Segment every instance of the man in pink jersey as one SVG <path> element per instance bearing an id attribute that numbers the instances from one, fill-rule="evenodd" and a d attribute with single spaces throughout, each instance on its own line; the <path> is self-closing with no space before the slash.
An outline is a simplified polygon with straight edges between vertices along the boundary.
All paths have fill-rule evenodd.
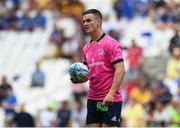
<path id="1" fill-rule="evenodd" d="M 121 94 L 120 85 L 123 79 L 125 72 L 124 64 L 123 61 L 122 50 L 119 42 L 103 32 L 102 29 L 102 15 L 97 9 L 91 9 L 86 11 L 82 14 L 83 18 L 83 26 L 86 32 L 91 36 L 91 40 L 84 46 L 82 56 L 83 54 L 84 63 L 88 66 L 89 72 L 89 88 L 87 106 L 87 112 L 88 110 L 87 116 L 86 123 L 88 127 L 91 126 L 96 127 L 103 126 L 103 127 L 107 126 L 111 127 L 112 126 L 120 126 L 120 119 L 122 103 L 122 98 Z M 96 105 L 99 101 L 103 103 L 104 106 L 108 106 L 108 111 L 103 112 L 98 110 Z M 79 82 L 72 79 L 71 80 L 72 82 L 77 83 Z"/>

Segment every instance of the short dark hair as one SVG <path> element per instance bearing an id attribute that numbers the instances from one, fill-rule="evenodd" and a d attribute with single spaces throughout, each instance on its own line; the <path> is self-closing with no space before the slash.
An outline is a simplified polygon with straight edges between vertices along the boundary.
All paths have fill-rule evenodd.
<path id="1" fill-rule="evenodd" d="M 102 20 L 102 15 L 100 11 L 96 9 L 91 9 L 84 11 L 82 14 L 82 16 L 88 14 L 94 14 L 95 15 Z"/>

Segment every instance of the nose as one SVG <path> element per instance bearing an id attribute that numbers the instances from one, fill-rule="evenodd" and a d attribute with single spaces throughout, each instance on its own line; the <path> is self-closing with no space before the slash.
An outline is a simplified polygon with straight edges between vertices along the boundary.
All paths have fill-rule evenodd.
<path id="1" fill-rule="evenodd" d="M 85 26 L 89 25 L 88 24 L 85 20 L 84 25 Z"/>

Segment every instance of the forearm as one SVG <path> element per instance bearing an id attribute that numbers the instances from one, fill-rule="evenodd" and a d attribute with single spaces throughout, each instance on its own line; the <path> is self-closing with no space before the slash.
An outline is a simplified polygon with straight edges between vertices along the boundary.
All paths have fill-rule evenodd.
<path id="1" fill-rule="evenodd" d="M 125 72 L 124 68 L 119 69 L 121 70 L 116 70 L 114 74 L 113 82 L 111 87 L 108 93 L 109 94 L 112 96 L 114 96 L 119 88 L 121 83 L 122 83 L 125 73 Z"/>

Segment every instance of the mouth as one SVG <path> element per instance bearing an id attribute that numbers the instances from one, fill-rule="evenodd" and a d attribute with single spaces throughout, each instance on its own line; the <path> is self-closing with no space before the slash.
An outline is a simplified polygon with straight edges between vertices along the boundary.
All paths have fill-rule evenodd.
<path id="1" fill-rule="evenodd" d="M 88 32 L 90 31 L 90 28 L 85 28 L 85 31 Z"/>
<path id="2" fill-rule="evenodd" d="M 90 28 L 85 27 L 85 30 L 88 30 Z"/>
<path id="3" fill-rule="evenodd" d="M 89 27 L 84 27 L 86 31 L 87 29 L 88 31 Z"/>

